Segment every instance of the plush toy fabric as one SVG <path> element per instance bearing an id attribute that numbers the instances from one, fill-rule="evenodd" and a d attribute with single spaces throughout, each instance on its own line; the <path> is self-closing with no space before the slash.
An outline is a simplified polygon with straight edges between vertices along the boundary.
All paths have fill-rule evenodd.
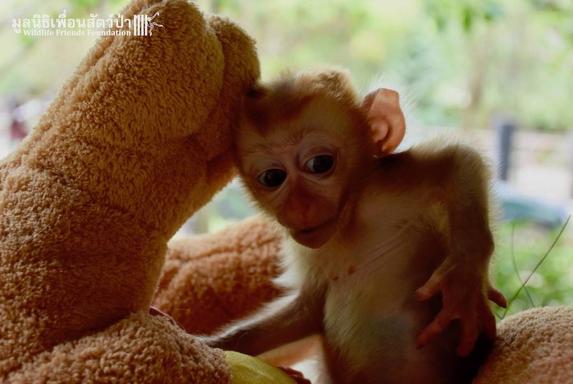
<path id="1" fill-rule="evenodd" d="M 229 153 L 231 123 L 235 122 L 239 98 L 260 74 L 253 41 L 231 22 L 215 17 L 204 17 L 194 6 L 183 0 L 136 0 L 122 12 L 128 18 L 135 14 L 158 15 L 153 21 L 164 26 L 155 28 L 152 36 L 116 36 L 101 39 L 83 61 L 30 136 L 0 166 L 0 383 L 42 382 L 226 383 L 230 374 L 222 351 L 207 348 L 166 318 L 147 314 L 161 272 L 167 242 L 182 223 L 233 176 Z"/>
<path id="2" fill-rule="evenodd" d="M 280 238 L 272 225 L 258 216 L 244 221 L 218 233 L 194 236 L 173 241 L 169 244 L 167 256 L 154 305 L 171 316 L 190 333 L 197 334 L 210 333 L 233 320 L 247 316 L 262 305 L 276 297 L 279 291 L 270 281 L 280 273 L 277 255 L 279 254 Z"/>
<path id="3" fill-rule="evenodd" d="M 550 384 L 573 383 L 573 307 L 543 307 L 524 311 L 508 318 L 501 322 L 498 332 L 498 337 L 493 350 L 486 363 L 482 366 L 475 383 L 480 384 L 502 384 L 545 383 Z"/>

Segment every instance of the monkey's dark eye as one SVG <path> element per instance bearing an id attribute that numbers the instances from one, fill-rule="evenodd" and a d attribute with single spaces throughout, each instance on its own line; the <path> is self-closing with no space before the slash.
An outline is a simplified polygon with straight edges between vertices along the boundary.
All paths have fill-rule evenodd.
<path id="1" fill-rule="evenodd" d="M 305 170 L 310 173 L 319 174 L 323 174 L 328 172 L 334 167 L 335 161 L 333 155 L 323 154 L 322 155 L 318 155 L 314 157 L 307 161 L 304 165 Z"/>
<path id="2" fill-rule="evenodd" d="M 287 176 L 286 170 L 276 168 L 278 169 L 269 169 L 262 172 L 257 176 L 257 179 L 260 184 L 268 188 L 277 188 L 283 183 Z"/>

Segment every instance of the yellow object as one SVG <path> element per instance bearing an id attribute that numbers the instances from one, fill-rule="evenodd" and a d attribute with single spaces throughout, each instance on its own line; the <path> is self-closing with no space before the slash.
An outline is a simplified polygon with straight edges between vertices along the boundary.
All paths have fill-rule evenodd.
<path id="1" fill-rule="evenodd" d="M 294 380 L 281 370 L 264 362 L 258 358 L 232 351 L 225 351 L 225 358 L 230 370 L 231 376 L 231 384 L 295 384 Z"/>

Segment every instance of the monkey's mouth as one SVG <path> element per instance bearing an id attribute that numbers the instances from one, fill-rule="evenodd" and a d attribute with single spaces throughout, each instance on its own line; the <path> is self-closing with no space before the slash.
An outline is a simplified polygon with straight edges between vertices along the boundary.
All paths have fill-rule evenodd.
<path id="1" fill-rule="evenodd" d="M 297 231 L 297 233 L 305 235 L 309 235 L 316 232 L 321 230 L 323 228 L 331 224 L 335 221 L 334 219 L 330 219 L 318 225 L 311 227 L 301 229 Z"/>
<path id="2" fill-rule="evenodd" d="M 316 226 L 291 231 L 291 234 L 295 241 L 305 246 L 312 248 L 318 248 L 328 240 L 334 231 L 336 226 L 336 218 L 332 218 Z"/>
<path id="3" fill-rule="evenodd" d="M 322 227 L 323 224 L 313 227 L 306 228 L 299 231 L 297 232 L 304 235 L 306 235 L 311 234 Z"/>

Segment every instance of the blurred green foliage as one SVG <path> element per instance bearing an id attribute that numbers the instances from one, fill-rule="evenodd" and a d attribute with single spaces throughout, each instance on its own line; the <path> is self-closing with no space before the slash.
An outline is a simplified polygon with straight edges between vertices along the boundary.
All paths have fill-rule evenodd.
<path id="1" fill-rule="evenodd" d="M 359 85 L 365 87 L 379 76 L 385 81 L 403 87 L 416 106 L 416 113 L 422 123 L 483 128 L 488 125 L 492 114 L 503 114 L 515 118 L 528 128 L 547 130 L 569 130 L 573 119 L 573 109 L 569 108 L 569 96 L 573 91 L 573 17 L 573 3 L 567 0 L 391 0 L 376 1 L 318 0 L 310 2 L 299 0 L 249 1 L 229 0 L 213 1 L 199 1 L 206 8 L 229 15 L 240 22 L 257 40 L 265 77 L 272 77 L 287 69 L 306 68 L 330 62 L 350 69 Z"/>
<path id="2" fill-rule="evenodd" d="M 350 68 L 358 85 L 364 88 L 381 77 L 383 82 L 404 89 L 409 99 L 414 103 L 417 117 L 423 124 L 485 128 L 494 114 L 510 115 L 529 128 L 547 130 L 569 130 L 573 119 L 573 108 L 569 107 L 573 86 L 573 2 L 566 0 L 316 0 L 198 0 L 201 8 L 232 17 L 257 39 L 264 78 L 270 78 L 287 69 L 307 68 L 329 63 Z M 0 93 L 42 94 L 60 85 L 93 42 L 93 38 L 28 38 L 13 34 L 9 16 L 0 27 L 0 43 L 4 51 L 0 60 Z M 118 12 L 127 0 L 55 0 L 48 2 L 37 0 L 3 0 L 0 4 L 0 14 L 16 17 L 31 17 L 34 13 L 56 15 L 64 9 L 72 16 Z"/>
<path id="3" fill-rule="evenodd" d="M 501 225 L 496 234 L 496 250 L 492 266 L 492 278 L 496 285 L 506 296 L 509 301 L 519 291 L 518 295 L 510 304 L 507 314 L 512 314 L 531 307 L 564 304 L 573 305 L 573 239 L 571 235 L 571 228 L 558 238 L 559 229 L 550 232 L 525 222 L 505 223 Z M 525 289 L 519 290 L 529 276 Z M 501 318 L 504 312 L 500 309 L 496 311 Z M 557 243 L 551 248 L 553 242 Z M 534 269 L 540 263 L 539 267 Z"/>

